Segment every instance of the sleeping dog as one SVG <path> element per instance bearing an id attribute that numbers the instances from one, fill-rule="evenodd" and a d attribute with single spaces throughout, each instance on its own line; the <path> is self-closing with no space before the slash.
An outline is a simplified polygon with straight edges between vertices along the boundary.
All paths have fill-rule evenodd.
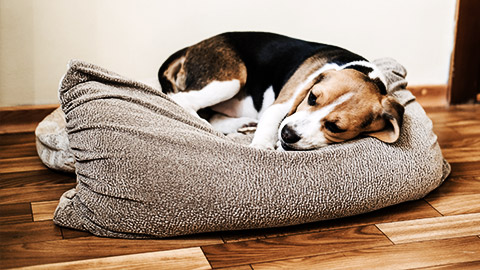
<path id="1" fill-rule="evenodd" d="M 387 95 L 385 77 L 377 67 L 362 57 L 347 50 L 335 46 L 305 41 L 271 33 L 255 32 L 231 32 L 218 35 L 176 52 L 167 59 L 160 68 L 158 75 L 162 91 L 195 116 L 200 109 L 209 108 L 216 113 L 208 120 L 217 129 L 225 133 L 234 132 L 247 125 L 258 122 L 251 146 L 263 149 L 300 150 L 309 150 L 355 138 L 361 134 L 377 138 L 382 141 L 389 143 L 395 142 L 399 137 L 404 108 L 392 97 Z"/>

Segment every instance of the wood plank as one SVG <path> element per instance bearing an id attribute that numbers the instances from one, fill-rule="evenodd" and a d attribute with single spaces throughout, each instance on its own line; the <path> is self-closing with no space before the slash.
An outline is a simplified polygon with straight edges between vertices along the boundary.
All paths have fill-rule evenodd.
<path id="1" fill-rule="evenodd" d="M 31 202 L 31 207 L 34 221 L 41 221 L 52 220 L 53 218 L 54 213 L 58 204 L 58 200 L 53 201 Z"/>
<path id="2" fill-rule="evenodd" d="M 441 147 L 444 148 L 480 148 L 480 134 L 468 135 L 461 135 L 457 132 L 456 132 L 449 134 L 445 133 L 447 132 L 443 132 L 442 134 L 441 132 L 441 137 L 438 137 L 438 141 Z"/>
<path id="3" fill-rule="evenodd" d="M 35 142 L 29 142 L 27 143 L 11 145 L 6 145 L 0 146 L 0 159 L 14 158 L 25 157 L 38 156 L 37 152 Z"/>
<path id="4" fill-rule="evenodd" d="M 212 267 L 216 268 L 248 264 L 268 261 L 274 258 L 279 260 L 288 258 L 309 256 L 362 248 L 393 244 L 374 226 L 359 227 L 343 229 L 314 233 L 263 239 L 257 240 L 223 244 L 202 247 L 203 250 Z"/>
<path id="5" fill-rule="evenodd" d="M 450 148 L 442 149 L 442 153 L 446 160 L 451 163 L 466 162 L 480 162 L 480 149 L 475 147 L 463 147 L 459 148 Z"/>
<path id="6" fill-rule="evenodd" d="M 89 233 L 89 232 L 72 229 L 64 227 L 61 227 L 61 228 L 63 239 L 70 239 L 84 237 L 94 237 L 93 234 Z"/>
<path id="7" fill-rule="evenodd" d="M 222 270 L 252 270 L 253 268 L 249 265 L 242 265 L 240 266 L 236 266 L 221 268 L 215 268 L 219 270 L 221 269 Z"/>
<path id="8" fill-rule="evenodd" d="M 446 126 L 454 129 L 459 133 L 466 136 L 471 135 L 480 135 L 480 130 L 479 125 L 480 127 L 480 117 L 479 115 L 478 119 L 468 120 L 464 120 L 452 122 L 447 123 Z"/>
<path id="9" fill-rule="evenodd" d="M 442 216 L 426 202 L 423 200 L 417 200 L 399 204 L 381 209 L 372 212 L 354 216 L 337 219 L 323 221 L 286 227 L 276 228 L 271 229 L 262 233 L 269 237 L 275 237 L 285 235 L 289 235 L 301 233 L 324 231 L 336 229 L 360 226 L 370 225 L 378 223 L 383 223 L 406 220 L 417 219 Z"/>
<path id="10" fill-rule="evenodd" d="M 473 177 L 469 176 L 456 176 L 454 177 L 450 177 L 445 180 L 443 184 L 426 196 L 425 200 L 426 199 L 437 197 L 465 195 L 480 194 L 480 176 Z"/>
<path id="11" fill-rule="evenodd" d="M 450 162 L 451 168 L 451 172 L 450 177 L 467 176 L 480 176 L 480 162 L 464 162 L 456 163 L 452 162 L 451 164 Z"/>
<path id="12" fill-rule="evenodd" d="M 449 117 L 454 117 L 459 115 L 463 116 L 467 116 L 463 118 L 472 117 L 476 117 L 480 111 L 480 107 L 479 104 L 460 104 L 458 105 L 451 105 L 447 107 L 425 108 L 425 112 L 426 111 L 428 115 L 433 114 L 444 114 L 442 118 Z"/>
<path id="13" fill-rule="evenodd" d="M 0 205 L 0 225 L 20 223 L 28 222 L 32 222 L 32 215 L 31 208 L 29 203 L 21 203 L 17 204 L 8 204 Z"/>
<path id="14" fill-rule="evenodd" d="M 32 186 L 13 188 L 8 188 L 0 189 L 0 204 L 7 204 L 22 203 L 36 201 L 47 201 L 58 200 L 64 192 L 76 186 L 76 183 L 69 183 L 65 184 L 61 184 L 40 186 Z"/>
<path id="15" fill-rule="evenodd" d="M 0 174 L 18 172 L 33 171 L 44 170 L 47 168 L 41 161 L 37 155 L 32 157 L 22 157 L 16 158 L 0 159 Z"/>
<path id="16" fill-rule="evenodd" d="M 211 268 L 202 251 L 199 247 L 195 247 L 191 248 L 179 249 L 174 250 L 153 252 L 128 255 L 77 261 L 61 263 L 32 266 L 19 269 L 30 269 L 34 270 L 47 269 L 148 269 L 199 269 L 211 269 Z"/>
<path id="17" fill-rule="evenodd" d="M 456 143 L 459 138 L 463 139 L 463 137 L 457 132 L 453 129 L 449 127 L 443 126 L 439 126 L 435 124 L 434 123 L 433 131 L 437 136 L 437 140 L 441 148 L 449 148 L 453 147 L 452 142 Z M 462 144 L 463 147 L 466 144 Z"/>
<path id="18" fill-rule="evenodd" d="M 0 239 L 2 239 L 0 245 L 24 244 L 28 243 L 62 239 L 61 231 L 59 227 L 54 225 L 52 221 L 45 221 L 43 222 L 33 222 L 23 223 L 4 225 L 0 225 Z"/>
<path id="19" fill-rule="evenodd" d="M 0 135 L 0 146 L 12 145 L 28 143 L 35 142 L 35 136 L 34 132 L 26 132 L 22 133 L 1 134 Z"/>
<path id="20" fill-rule="evenodd" d="M 459 121 L 476 119 L 476 114 L 478 113 L 475 108 L 475 106 L 468 106 L 467 109 L 460 106 L 451 106 L 447 108 L 424 108 L 426 112 L 428 117 L 432 120 L 435 126 L 441 124 L 445 125 L 454 122 Z"/>
<path id="21" fill-rule="evenodd" d="M 434 197 L 425 198 L 438 212 L 444 215 L 453 215 L 473 213 L 480 213 L 480 195 L 478 192 L 477 194 L 448 196 Z"/>
<path id="22" fill-rule="evenodd" d="M 75 174 L 66 173 L 60 172 L 45 168 L 44 170 L 36 171 L 18 172 L 14 173 L 0 174 L 0 189 L 8 188 L 23 187 L 42 186 L 59 184 L 76 183 L 76 178 Z"/>
<path id="23" fill-rule="evenodd" d="M 473 214 L 450 216 L 421 219 L 389 223 L 377 224 L 377 227 L 395 244 L 423 241 L 472 236 L 480 234 L 480 213 Z"/>
<path id="24" fill-rule="evenodd" d="M 144 239 L 139 240 L 92 237 L 79 238 L 64 240 L 47 241 L 9 245 L 0 245 L 0 259 L 2 263 L 0 267 L 7 268 L 75 261 L 100 258 L 149 252 L 171 250 L 183 248 L 194 247 L 223 243 L 220 237 L 211 234 L 202 236 L 190 237 L 184 237 L 148 240 Z"/>
<path id="25" fill-rule="evenodd" d="M 450 264 L 435 266 L 431 267 L 421 268 L 423 270 L 459 270 L 457 269 L 466 270 L 476 270 L 480 269 L 480 260 L 478 261 L 466 262 Z"/>
<path id="26" fill-rule="evenodd" d="M 0 134 L 15 133 L 26 132 L 30 132 L 34 131 L 38 123 L 59 106 L 58 104 L 53 104 L 51 105 L 38 105 L 26 106 L 4 107 L 0 107 Z"/>
<path id="27" fill-rule="evenodd" d="M 377 247 L 333 253 L 316 256 L 277 261 L 252 265 L 253 269 L 257 270 L 272 269 L 294 269 L 298 270 L 305 269 L 409 269 L 449 264 L 458 264 L 480 260 L 480 239 L 473 237 L 467 237 L 433 241 L 429 241 L 387 246 Z"/>

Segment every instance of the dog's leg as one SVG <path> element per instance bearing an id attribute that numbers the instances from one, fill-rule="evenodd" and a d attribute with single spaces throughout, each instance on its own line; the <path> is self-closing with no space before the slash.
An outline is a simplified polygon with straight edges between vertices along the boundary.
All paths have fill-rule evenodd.
<path id="1" fill-rule="evenodd" d="M 290 110 L 290 104 L 281 103 L 277 103 L 269 107 L 264 113 L 258 123 L 256 133 L 255 131 L 254 137 L 250 146 L 261 149 L 274 149 L 277 141 L 277 134 L 279 126 L 281 122 Z"/>
<path id="2" fill-rule="evenodd" d="M 234 133 L 238 132 L 239 129 L 247 126 L 251 126 L 257 123 L 258 121 L 259 120 L 253 118 L 247 117 L 232 118 L 222 114 L 216 114 L 211 117 L 209 121 L 211 125 L 212 125 L 214 129 L 225 134 Z"/>
<path id="3" fill-rule="evenodd" d="M 173 93 L 167 95 L 178 104 L 192 114 L 198 117 L 197 111 L 201 109 L 209 107 L 232 98 L 239 92 L 241 87 L 239 80 L 234 79 L 230 81 L 213 81 L 200 90 L 192 90 L 183 92 Z"/>

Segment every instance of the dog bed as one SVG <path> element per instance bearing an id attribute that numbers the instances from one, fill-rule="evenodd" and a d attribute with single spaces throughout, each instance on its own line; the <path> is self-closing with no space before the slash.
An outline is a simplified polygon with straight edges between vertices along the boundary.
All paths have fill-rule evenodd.
<path id="1" fill-rule="evenodd" d="M 312 151 L 288 152 L 255 149 L 247 145 L 252 136 L 238 134 L 226 136 L 214 130 L 205 122 L 191 115 L 173 102 L 158 89 L 123 77 L 97 66 L 79 61 L 71 61 L 59 88 L 63 114 L 59 110 L 44 121 L 50 121 L 50 129 L 41 123 L 37 132 L 37 142 L 40 156 L 49 167 L 69 171 L 75 168 L 78 184 L 62 196 L 54 216 L 54 222 L 59 225 L 90 232 L 100 236 L 131 238 L 164 237 L 205 232 L 285 226 L 355 215 L 407 201 L 421 198 L 441 184 L 450 171 L 450 166 L 443 158 L 430 120 L 410 92 L 406 90 L 405 69 L 392 59 L 382 59 L 375 62 L 383 70 L 389 81 L 388 90 L 406 107 L 401 136 L 395 144 L 387 144 L 373 138 L 366 137 Z M 66 133 L 61 126 L 66 121 Z M 62 146 L 50 145 L 61 142 Z"/>

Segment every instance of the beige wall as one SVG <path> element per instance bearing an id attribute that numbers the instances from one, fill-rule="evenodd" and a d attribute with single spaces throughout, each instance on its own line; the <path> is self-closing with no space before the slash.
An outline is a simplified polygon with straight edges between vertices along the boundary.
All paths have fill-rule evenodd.
<path id="1" fill-rule="evenodd" d="M 309 40 L 340 45 L 371 59 L 387 56 L 395 58 L 408 68 L 410 84 L 443 84 L 447 82 L 450 56 L 453 38 L 455 0 L 335 0 L 246 0 L 238 1 L 216 0 L 178 0 L 172 1 L 136 0 L 0 0 L 0 106 L 10 106 L 28 104 L 46 104 L 57 103 L 57 92 L 58 82 L 65 70 L 67 61 L 73 58 L 85 60 L 105 67 L 126 76 L 140 79 L 155 77 L 159 66 L 165 58 L 178 49 L 220 32 L 237 30 L 271 31 Z"/>

